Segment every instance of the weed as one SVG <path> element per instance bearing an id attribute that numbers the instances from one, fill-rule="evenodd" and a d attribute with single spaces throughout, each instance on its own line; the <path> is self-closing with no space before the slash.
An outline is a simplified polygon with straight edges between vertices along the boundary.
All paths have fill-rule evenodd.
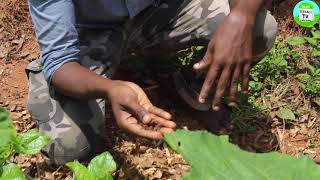
<path id="1" fill-rule="evenodd" d="M 89 167 L 86 167 L 78 162 L 70 162 L 65 165 L 70 168 L 73 171 L 75 180 L 111 180 L 113 179 L 112 174 L 116 169 L 116 164 L 112 156 L 109 152 L 105 152 L 101 154 L 92 159 L 88 166 Z"/>
<path id="2" fill-rule="evenodd" d="M 306 73 L 297 74 L 297 77 L 302 79 L 301 83 L 300 84 L 301 86 L 305 91 L 306 92 L 311 95 L 320 95 L 320 69 L 315 67 L 311 65 L 308 65 L 308 69 Z"/>
<path id="3" fill-rule="evenodd" d="M 288 44 L 293 45 L 291 46 L 301 45 L 307 43 L 311 46 L 311 57 L 316 58 L 316 57 L 320 57 L 320 42 L 319 44 L 320 36 L 320 29 L 316 28 L 313 28 L 308 30 L 308 32 L 309 32 L 307 36 L 296 36 L 288 38 Z"/>
<path id="4" fill-rule="evenodd" d="M 277 40 L 274 46 L 265 58 L 264 58 L 257 64 L 253 67 L 250 73 L 250 75 L 251 81 L 249 85 L 252 92 L 259 92 L 264 88 L 269 86 L 273 86 L 277 84 L 284 78 L 286 78 L 288 72 L 290 72 L 294 69 L 292 67 L 288 65 L 288 57 L 293 57 L 293 59 L 297 59 L 301 57 L 297 55 L 296 51 L 292 50 L 288 47 L 285 45 L 284 41 L 278 40 Z"/>
<path id="5" fill-rule="evenodd" d="M 0 107 L 0 135 L 1 139 L 0 144 L 0 180 L 12 179 L 25 180 L 26 178 L 24 174 L 21 170 L 16 164 L 12 163 L 7 164 L 6 161 L 13 155 L 17 153 L 22 154 L 35 154 L 39 153 L 42 148 L 49 143 L 49 138 L 33 129 L 25 133 L 19 134 L 16 131 L 9 116 L 9 113 L 5 109 Z"/>

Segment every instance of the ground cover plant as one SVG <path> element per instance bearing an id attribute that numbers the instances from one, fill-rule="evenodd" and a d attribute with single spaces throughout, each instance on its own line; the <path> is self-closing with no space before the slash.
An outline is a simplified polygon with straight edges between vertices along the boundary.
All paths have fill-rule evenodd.
<path id="1" fill-rule="evenodd" d="M 25 180 L 26 176 L 19 167 L 19 166 L 13 163 L 8 163 L 6 162 L 9 158 L 15 154 L 26 154 L 30 155 L 39 153 L 42 148 L 49 143 L 49 138 L 33 129 L 25 133 L 18 134 L 14 126 L 13 125 L 8 111 L 0 107 L 0 138 L 1 136 L 0 145 L 0 180 Z"/>
<path id="2" fill-rule="evenodd" d="M 308 29 L 308 35 L 304 36 L 293 36 L 288 39 L 288 43 L 291 45 L 295 46 L 304 44 L 306 43 L 310 45 L 311 47 L 311 57 L 317 58 L 315 57 L 320 57 L 320 42 L 319 44 L 320 36 L 320 29 L 316 28 L 310 28 L 312 29 Z"/>
<path id="3" fill-rule="evenodd" d="M 115 161 L 114 161 L 112 156 L 109 152 L 105 152 L 101 154 L 92 159 L 90 163 L 89 162 L 88 167 L 86 167 L 80 163 L 78 162 L 70 162 L 65 165 L 70 168 L 74 173 L 74 180 L 111 180 L 113 179 L 112 174 L 117 168 Z"/>

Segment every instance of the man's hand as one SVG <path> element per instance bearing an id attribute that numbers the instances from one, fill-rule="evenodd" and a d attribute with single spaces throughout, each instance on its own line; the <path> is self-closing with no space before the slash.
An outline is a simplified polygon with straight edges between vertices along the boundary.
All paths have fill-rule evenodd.
<path id="1" fill-rule="evenodd" d="M 255 18 L 255 14 L 260 5 L 257 0 L 246 0 L 244 1 L 238 1 L 235 8 L 231 12 L 217 30 L 213 36 L 208 46 L 207 52 L 202 60 L 194 65 L 194 70 L 208 70 L 208 72 L 199 96 L 199 102 L 203 103 L 212 89 L 213 84 L 217 82 L 217 86 L 214 99 L 213 98 L 212 106 L 213 110 L 218 111 L 220 108 L 221 101 L 227 88 L 230 88 L 229 95 L 229 106 L 236 106 L 236 99 L 237 89 L 239 81 L 242 81 L 242 92 L 247 94 L 248 90 L 249 74 L 252 57 L 252 35 Z M 247 9 L 245 9 L 245 5 L 247 3 Z"/>
<path id="2" fill-rule="evenodd" d="M 112 81 L 112 90 L 109 91 L 109 97 L 111 101 L 112 107 L 118 126 L 132 133 L 140 136 L 149 138 L 154 139 L 162 139 L 164 134 L 165 133 L 169 133 L 174 131 L 176 124 L 172 121 L 170 121 L 171 115 L 167 112 L 163 110 L 152 105 L 148 98 L 142 89 L 137 85 L 131 82 L 119 81 Z M 154 126 L 156 128 L 154 130 L 146 129 L 145 127 L 150 125 Z"/>
<path id="3" fill-rule="evenodd" d="M 114 114 L 118 125 L 132 133 L 145 137 L 155 139 L 162 139 L 164 134 L 171 132 L 175 129 L 176 125 L 173 121 L 170 121 L 171 115 L 163 110 L 153 106 L 141 88 L 135 84 L 130 82 L 110 80 L 97 75 L 86 68 L 75 62 L 71 62 L 63 65 L 55 74 L 53 78 L 53 84 L 58 91 L 63 94 L 74 98 L 85 99 L 110 98 Z M 145 128 L 151 125 L 155 126 L 155 130 L 149 130 Z"/>

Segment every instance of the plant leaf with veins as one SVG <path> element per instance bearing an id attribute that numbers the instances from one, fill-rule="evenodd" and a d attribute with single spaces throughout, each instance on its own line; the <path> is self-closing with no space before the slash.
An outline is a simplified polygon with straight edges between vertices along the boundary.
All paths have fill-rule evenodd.
<path id="1" fill-rule="evenodd" d="M 183 155 L 184 158 L 192 167 L 191 171 L 186 174 L 182 179 L 189 180 L 199 179 L 204 180 L 274 180 L 284 179 L 297 180 L 305 179 L 312 180 L 320 179 L 320 167 L 307 157 L 303 156 L 298 158 L 276 152 L 266 153 L 253 153 L 247 152 L 228 142 L 228 136 L 219 136 L 213 135 L 205 131 L 199 131 L 191 132 L 183 130 L 177 130 L 176 132 L 165 135 L 165 140 L 174 150 Z"/>
<path id="2" fill-rule="evenodd" d="M 0 180 L 27 180 L 27 179 L 23 172 L 18 165 L 14 164 L 15 163 L 11 163 L 6 165 L 1 168 L 0 169 Z"/>

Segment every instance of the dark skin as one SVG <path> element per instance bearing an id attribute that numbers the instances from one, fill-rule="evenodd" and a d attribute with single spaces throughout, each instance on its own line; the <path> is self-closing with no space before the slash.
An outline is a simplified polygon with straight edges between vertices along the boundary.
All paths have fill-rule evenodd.
<path id="1" fill-rule="evenodd" d="M 101 98 L 110 99 L 112 105 L 112 109 L 118 126 L 134 134 L 151 139 L 162 139 L 165 133 L 169 133 L 175 131 L 176 125 L 171 119 L 171 114 L 153 105 L 140 87 L 132 82 L 113 80 L 107 79 L 99 76 L 75 62 L 70 62 L 61 66 L 54 75 L 52 81 L 53 86 L 61 93 L 70 97 L 82 99 L 88 99 Z M 236 97 L 236 88 L 239 81 L 242 80 L 242 88 L 243 92 L 248 92 L 248 77 L 252 55 L 252 31 L 257 11 L 262 4 L 262 0 L 236 0 L 234 6 L 222 25 L 217 30 L 208 46 L 206 54 L 202 61 L 194 65 L 195 70 L 209 69 L 203 86 L 200 94 L 199 101 L 202 102 L 207 96 L 211 88 L 217 77 L 219 77 L 217 89 L 213 103 L 213 110 L 219 110 L 221 99 L 226 89 L 230 84 L 230 96 L 229 105 L 234 106 Z M 146 129 L 145 126 L 157 126 L 155 130 Z M 222 72 L 220 76 L 217 72 Z"/>
<path id="2" fill-rule="evenodd" d="M 258 10 L 262 4 L 264 0 L 236 0 L 234 3 L 230 13 L 219 27 L 213 36 L 208 46 L 206 54 L 202 60 L 194 65 L 194 69 L 197 71 L 204 70 L 208 70 L 206 77 L 199 96 L 199 102 L 203 103 L 212 89 L 213 84 L 217 82 L 217 86 L 214 98 L 212 102 L 212 109 L 216 111 L 220 110 L 221 101 L 227 89 L 229 88 L 229 99 L 228 106 L 235 106 L 236 102 L 237 88 L 240 81 L 242 82 L 242 93 L 248 93 L 249 75 L 250 67 L 252 59 L 252 34 L 256 15 Z"/>
<path id="3" fill-rule="evenodd" d="M 90 71 L 86 68 L 75 62 L 70 62 L 62 66 L 55 74 L 53 78 L 53 84 L 58 91 L 68 96 L 81 99 L 88 99 L 101 98 L 110 99 L 112 105 L 112 109 L 119 127 L 124 129 L 134 134 L 151 139 L 162 139 L 165 133 L 169 133 L 174 131 L 176 124 L 171 119 L 171 115 L 165 111 L 152 105 L 146 95 L 140 87 L 132 82 L 111 80 L 102 77 Z M 146 130 L 142 124 L 147 126 L 150 125 L 157 126 L 159 130 Z"/>

